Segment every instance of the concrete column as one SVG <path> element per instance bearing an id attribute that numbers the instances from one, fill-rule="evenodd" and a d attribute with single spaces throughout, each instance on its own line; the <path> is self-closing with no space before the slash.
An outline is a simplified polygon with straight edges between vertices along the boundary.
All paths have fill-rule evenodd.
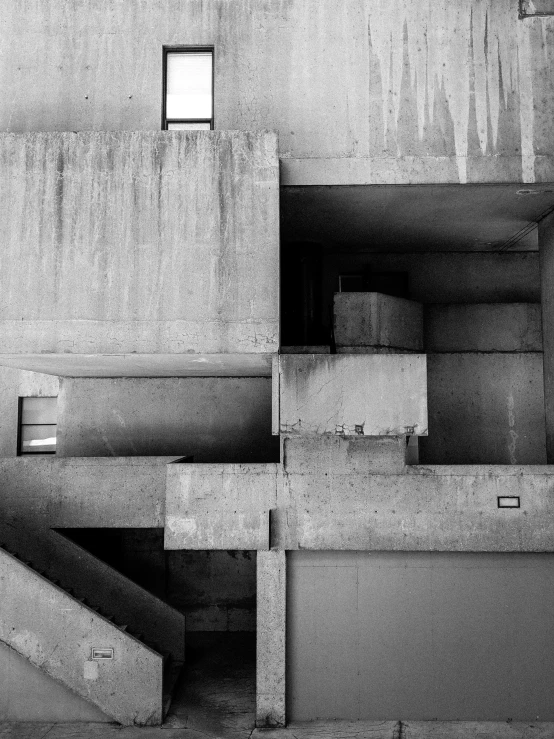
<path id="1" fill-rule="evenodd" d="M 257 556 L 257 677 L 256 700 L 256 726 L 261 727 L 285 727 L 285 680 L 286 616 L 286 556 L 284 551 L 258 551 Z"/>
<path id="2" fill-rule="evenodd" d="M 541 282 L 542 323 L 543 345 L 544 387 L 545 405 L 546 439 L 547 464 L 554 464 L 554 213 L 552 213 L 539 223 L 539 247 Z"/>

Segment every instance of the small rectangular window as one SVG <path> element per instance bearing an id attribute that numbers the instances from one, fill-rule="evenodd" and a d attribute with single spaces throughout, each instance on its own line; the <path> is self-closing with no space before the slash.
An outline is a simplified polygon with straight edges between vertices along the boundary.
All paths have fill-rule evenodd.
<path id="1" fill-rule="evenodd" d="M 213 50 L 204 48 L 186 49 L 164 49 L 164 99 L 162 128 L 168 130 L 213 130 Z"/>
<path id="2" fill-rule="evenodd" d="M 19 402 L 19 425 L 18 454 L 22 455 L 31 454 L 52 454 L 56 452 L 57 410 L 57 397 L 20 397 Z"/>

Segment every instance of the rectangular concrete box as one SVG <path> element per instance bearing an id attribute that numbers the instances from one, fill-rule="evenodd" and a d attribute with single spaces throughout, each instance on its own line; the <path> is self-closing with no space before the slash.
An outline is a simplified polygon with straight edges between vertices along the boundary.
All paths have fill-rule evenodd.
<path id="1" fill-rule="evenodd" d="M 334 294 L 334 334 L 337 348 L 350 348 L 354 351 L 359 351 L 366 347 L 370 350 L 380 348 L 419 351 L 423 351 L 423 312 L 422 305 L 414 301 L 375 292 L 342 292 Z"/>
<path id="2" fill-rule="evenodd" d="M 427 435 L 427 383 L 425 354 L 385 354 L 343 355 L 280 355 L 280 428 L 282 434 L 330 434 L 378 436 Z"/>

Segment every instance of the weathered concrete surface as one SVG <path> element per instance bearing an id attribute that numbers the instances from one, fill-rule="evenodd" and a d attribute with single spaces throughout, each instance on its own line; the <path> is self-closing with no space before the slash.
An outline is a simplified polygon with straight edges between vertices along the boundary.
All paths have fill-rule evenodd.
<path id="1" fill-rule="evenodd" d="M 276 351 L 278 340 L 278 168 L 275 134 L 270 132 L 116 132 L 3 134 L 0 138 L 0 161 L 4 175 L 0 184 L 3 256 L 11 268 L 1 270 L 0 281 L 3 303 L 0 318 L 4 353 L 259 353 Z"/>
<path id="2" fill-rule="evenodd" d="M 0 721 L 23 722 L 29 721 L 36 722 L 42 721 L 69 722 L 109 722 L 113 720 L 94 706 L 34 666 L 17 652 L 0 641 Z M 0 725 L 0 736 L 3 729 Z"/>
<path id="3" fill-rule="evenodd" d="M 257 644 L 256 695 L 256 725 L 260 727 L 271 728 L 285 725 L 286 717 L 285 709 L 286 633 L 286 556 L 284 551 L 266 551 L 258 553 L 257 562 Z"/>
<path id="4" fill-rule="evenodd" d="M 542 348 L 541 304 L 519 303 L 511 304 L 435 305 L 424 306 L 424 319 L 425 349 L 428 352 L 541 352 Z"/>
<path id="5" fill-rule="evenodd" d="M 429 437 L 421 440 L 420 448 L 422 464 L 546 464 L 543 388 L 543 357 L 541 353 L 458 354 L 429 354 L 427 358 L 428 374 Z"/>
<path id="6" fill-rule="evenodd" d="M 386 348 L 415 351 L 423 351 L 423 306 L 417 302 L 374 292 L 335 293 L 333 306 L 334 324 L 334 335 L 337 348 L 348 351 L 349 348 Z"/>
<path id="7" fill-rule="evenodd" d="M 212 43 L 217 50 L 215 66 L 215 126 L 222 129 L 278 129 L 286 178 L 301 184 L 340 182 L 553 181 L 550 72 L 554 55 L 550 18 L 518 20 L 518 0 L 451 3 L 423 7 L 408 0 L 356 0 L 345 5 L 338 0 L 290 0 L 286 3 L 216 0 L 207 4 L 197 0 L 149 0 L 138 7 L 123 0 L 105 0 L 91 7 L 50 0 L 37 7 L 18 0 L 7 7 L 0 37 L 4 53 L 0 75 L 0 90 L 5 104 L 0 115 L 1 131 L 64 130 L 159 129 L 162 91 L 161 45 Z M 25 94 L 21 94 L 21 70 L 25 70 Z"/>
<path id="8" fill-rule="evenodd" d="M 167 466 L 166 510 L 165 521 L 165 549 L 184 549 L 267 550 L 269 546 L 269 510 L 275 507 L 280 476 L 280 466 L 276 464 L 175 464 Z"/>
<path id="9" fill-rule="evenodd" d="M 427 434 L 427 381 L 425 356 L 416 354 L 396 354 L 344 355 L 284 355 L 279 357 L 280 375 L 280 428 L 282 434 L 334 434 L 379 436 L 411 434 L 422 435 Z"/>
<path id="10" fill-rule="evenodd" d="M 70 591 L 77 597 L 86 598 L 88 604 L 114 617 L 117 623 L 126 624 L 133 633 L 143 635 L 145 641 L 156 646 L 162 653 L 167 652 L 178 662 L 183 662 L 185 657 L 185 619 L 183 614 L 83 548 L 59 532 L 33 526 L 15 528 L 0 522 L 0 541 L 21 558 L 32 562 L 33 567 L 45 573 L 50 580 L 58 582 L 65 590 Z"/>
<path id="11" fill-rule="evenodd" d="M 8 458 L 0 459 L 0 514 L 4 523 L 24 528 L 28 526 L 70 528 L 151 528 L 164 526 L 166 466 L 175 457 L 80 458 L 57 459 L 53 456 Z"/>
<path id="12" fill-rule="evenodd" d="M 190 377 L 186 378 L 61 378 L 58 400 L 59 427 L 57 453 L 58 457 L 76 457 L 172 455 L 179 457 L 193 454 L 195 462 L 271 462 L 279 460 L 279 442 L 271 434 L 272 401 L 270 377 L 231 378 Z"/>
<path id="13" fill-rule="evenodd" d="M 4 551 L 0 549 L 0 600 L 2 607 L 0 618 L 0 639 L 46 673 L 101 709 L 105 713 L 123 724 L 155 725 L 162 722 L 162 656 L 144 645 Z M 115 655 L 112 660 L 101 662 L 91 660 L 92 647 L 112 647 Z"/>
<path id="14" fill-rule="evenodd" d="M 549 463 L 554 463 L 554 322 L 553 318 L 554 306 L 554 215 L 550 213 L 539 225 L 539 244 L 541 279 L 542 326 L 543 330 L 544 393 L 546 434 L 546 456 Z"/>
<path id="15" fill-rule="evenodd" d="M 554 677 L 554 655 L 544 646 L 551 640 L 554 615 L 554 554 L 418 552 L 292 552 L 288 558 L 288 710 L 291 720 L 346 718 L 388 720 L 402 715 L 402 721 L 440 719 L 526 721 L 554 719 L 554 696 L 550 688 Z M 400 726 L 395 737 L 405 735 Z M 441 739 L 444 734 L 429 734 Z"/>

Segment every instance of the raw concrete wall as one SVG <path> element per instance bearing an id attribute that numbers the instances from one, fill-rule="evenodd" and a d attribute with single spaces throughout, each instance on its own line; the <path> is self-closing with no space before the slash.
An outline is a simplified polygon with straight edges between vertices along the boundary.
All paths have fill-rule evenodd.
<path id="1" fill-rule="evenodd" d="M 62 457 L 175 455 L 176 457 L 194 455 L 194 462 L 270 462 L 279 459 L 279 441 L 271 435 L 271 378 L 260 377 L 240 378 L 189 377 L 185 378 L 115 378 L 97 379 L 85 378 L 61 378 L 58 405 L 59 430 L 57 455 Z"/>
<path id="2" fill-rule="evenodd" d="M 546 464 L 546 449 L 542 353 L 530 353 L 466 354 L 428 354 L 428 392 L 429 436 L 420 441 L 420 463 L 425 464 Z"/>
<path id="3" fill-rule="evenodd" d="M 542 348 L 541 304 L 519 303 L 508 304 L 444 305 L 437 304 L 426 306 L 424 313 L 425 350 L 429 353 L 434 352 L 541 352 Z"/>
<path id="4" fill-rule="evenodd" d="M 1 134 L 0 159 L 3 175 L 0 185 L 2 260 L 9 268 L 0 270 L 2 353 L 15 353 L 254 353 L 275 351 L 278 341 L 278 165 L 275 134 L 268 132 L 132 132 Z M 30 79 L 28 70 L 23 84 L 29 89 Z"/>
<path id="5" fill-rule="evenodd" d="M 98 3 L 48 0 L 39 4 L 15 0 L 6 8 L 1 31 L 2 59 L 0 90 L 4 104 L 0 117 L 1 131 L 54 130 L 159 130 L 162 92 L 161 45 L 215 45 L 215 127 L 221 129 L 278 129 L 286 181 L 301 184 L 344 182 L 535 181 L 554 179 L 550 153 L 554 147 L 551 119 L 553 96 L 550 73 L 554 60 L 551 18 L 518 20 L 518 0 L 471 0 L 422 6 L 409 0 L 315 0 L 257 1 L 147 0 L 139 5 L 122 0 L 102 0 Z"/>
<path id="6" fill-rule="evenodd" d="M 18 722 L 112 722 L 112 719 L 97 708 L 36 667 L 11 648 L 0 642 L 0 720 Z"/>
<path id="7" fill-rule="evenodd" d="M 547 646 L 553 639 L 554 601 L 554 559 L 553 555 L 444 553 L 314 553 L 297 552 L 288 557 L 288 720 L 331 719 L 370 719 L 443 720 L 550 721 L 554 719 L 554 700 L 551 688 L 554 678 L 554 660 Z"/>

